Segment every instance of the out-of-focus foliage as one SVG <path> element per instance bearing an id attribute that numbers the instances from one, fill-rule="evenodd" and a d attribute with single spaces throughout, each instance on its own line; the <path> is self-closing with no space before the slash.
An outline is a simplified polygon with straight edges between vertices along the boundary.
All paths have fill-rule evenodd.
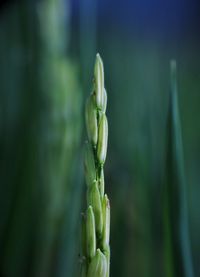
<path id="1" fill-rule="evenodd" d="M 167 130 L 166 126 L 170 85 L 169 62 L 171 58 L 177 59 L 178 71 L 179 110 L 182 131 L 189 224 L 192 262 L 195 276 L 199 276 L 200 240 L 199 199 L 200 133 L 199 120 L 200 90 L 199 31 L 197 27 L 199 7 L 196 0 L 157 2 L 141 1 L 49 0 L 11 2 L 0 11 L 0 149 L 1 154 L 0 169 L 1 174 L 0 197 L 0 271 L 3 276 L 47 276 L 70 277 L 79 276 L 79 223 L 82 199 L 82 186 L 86 187 L 82 174 L 82 146 L 86 135 L 82 139 L 81 131 L 84 126 L 83 104 L 91 88 L 94 56 L 96 52 L 100 53 L 104 61 L 105 73 L 105 84 L 108 96 L 108 107 L 109 137 L 107 159 L 105 166 L 105 178 L 107 190 L 111 203 L 111 276 L 134 276 L 145 277 L 166 276 L 164 245 L 165 230 L 163 224 L 163 197 L 164 191 Z M 179 266 L 178 258 L 175 263 Z"/>
<path id="2" fill-rule="evenodd" d="M 0 34 L 1 40 L 0 49 L 1 69 L 0 73 L 1 109 L 1 170 L 0 203 L 1 207 L 0 232 L 0 269 L 2 276 L 56 276 L 73 275 L 73 264 L 77 265 L 78 241 L 74 234 L 77 229 L 78 213 L 80 206 L 80 150 L 79 146 L 81 126 L 81 92 L 79 83 L 77 65 L 67 56 L 67 31 L 69 32 L 67 13 L 68 4 L 61 1 L 23 1 L 19 4 L 9 6 L 1 15 Z"/>
<path id="3" fill-rule="evenodd" d="M 187 195 L 187 191 L 184 167 L 184 163 L 181 128 L 178 104 L 177 82 L 176 77 L 176 62 L 172 60 L 170 65 L 171 69 L 171 82 L 167 123 L 167 132 L 166 155 L 165 182 L 165 186 L 163 192 L 163 212 L 164 234 L 164 241 L 165 245 L 164 250 L 165 254 L 164 256 L 166 276 L 193 276 L 193 268 L 190 245 L 190 240 L 188 232 L 188 214 Z"/>

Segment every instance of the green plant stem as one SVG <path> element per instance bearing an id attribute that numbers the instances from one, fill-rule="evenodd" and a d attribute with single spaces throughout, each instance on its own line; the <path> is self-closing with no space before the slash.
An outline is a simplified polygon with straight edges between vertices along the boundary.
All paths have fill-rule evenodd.
<path id="1" fill-rule="evenodd" d="M 89 277 L 89 276 L 102 277 L 109 277 L 110 253 L 109 239 L 110 229 L 110 209 L 109 200 L 106 194 L 104 194 L 104 164 L 106 159 L 108 134 L 108 126 L 106 114 L 107 98 L 107 94 L 104 85 L 104 74 L 103 63 L 99 55 L 97 53 L 94 71 L 94 83 L 93 90 L 86 103 L 86 122 L 88 141 L 86 142 L 85 153 L 85 161 L 84 165 L 85 169 L 85 176 L 87 187 L 87 210 L 85 214 L 83 225 L 82 244 L 82 276 Z"/>

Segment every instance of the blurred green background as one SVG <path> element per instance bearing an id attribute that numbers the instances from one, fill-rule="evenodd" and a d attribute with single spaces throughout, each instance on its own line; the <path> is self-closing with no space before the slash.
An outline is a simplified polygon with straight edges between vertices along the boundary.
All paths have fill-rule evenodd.
<path id="1" fill-rule="evenodd" d="M 111 276 L 150 277 L 175 276 L 166 274 L 164 243 L 166 232 L 163 222 L 163 210 L 164 188 L 167 172 L 165 164 L 166 156 L 169 150 L 166 146 L 167 136 L 167 116 L 170 85 L 169 62 L 171 58 L 176 59 L 178 68 L 178 87 L 179 109 L 182 128 L 188 210 L 189 232 L 194 276 L 200 276 L 200 218 L 199 214 L 200 176 L 200 126 L 199 122 L 200 92 L 200 44 L 198 27 L 200 14 L 199 1 L 169 1 L 165 3 L 155 0 L 150 3 L 146 0 L 141 1 L 53 0 L 24 0 L 20 1 L 3 1 L 0 7 L 0 176 L 0 277 L 30 276 L 45 277 L 49 276 L 70 277 L 79 276 L 80 214 L 84 210 L 85 188 L 83 171 L 82 154 L 85 140 L 84 109 L 85 100 L 91 90 L 94 60 L 96 52 L 100 53 L 104 61 L 105 73 L 105 81 L 108 97 L 109 142 L 107 160 L 105 166 L 106 189 L 111 202 Z M 174 261 L 179 266 L 178 259 Z"/>

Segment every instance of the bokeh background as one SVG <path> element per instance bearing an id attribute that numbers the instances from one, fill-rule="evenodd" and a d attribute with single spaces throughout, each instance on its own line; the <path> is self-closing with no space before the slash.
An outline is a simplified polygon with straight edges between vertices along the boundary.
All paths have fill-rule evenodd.
<path id="1" fill-rule="evenodd" d="M 171 58 L 176 59 L 178 68 L 178 83 L 180 115 L 182 126 L 183 144 L 187 190 L 189 230 L 194 276 L 200 276 L 200 207 L 199 203 L 200 189 L 200 61 L 200 32 L 200 6 L 197 0 L 172 1 L 144 0 L 123 1 L 105 0 L 31 0 L 13 1 L 1 1 L 0 11 L 0 181 L 0 277 L 28 277 L 70 277 L 79 276 L 80 214 L 84 209 L 85 187 L 82 161 L 84 142 L 86 138 L 84 120 L 84 102 L 91 90 L 92 78 L 95 55 L 98 51 L 103 58 L 105 70 L 105 80 L 108 98 L 109 141 L 107 159 L 105 166 L 106 189 L 111 202 L 111 276 L 120 277 L 159 277 L 166 276 L 164 246 L 165 229 L 163 225 L 163 189 L 165 177 L 166 137 L 166 123 L 170 85 L 169 62 Z"/>

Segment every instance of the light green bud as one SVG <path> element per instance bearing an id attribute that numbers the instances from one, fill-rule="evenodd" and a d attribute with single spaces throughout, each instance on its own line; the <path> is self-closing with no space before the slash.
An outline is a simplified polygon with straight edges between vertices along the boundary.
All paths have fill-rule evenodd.
<path id="1" fill-rule="evenodd" d="M 108 132 L 108 127 L 107 118 L 105 114 L 102 114 L 100 117 L 99 123 L 98 138 L 97 153 L 97 157 L 100 164 L 104 164 L 106 158 L 107 150 Z"/>
<path id="2" fill-rule="evenodd" d="M 93 258 L 90 264 L 89 265 L 88 273 L 88 277 L 106 277 L 107 271 L 107 263 L 105 255 L 99 250 L 101 249 L 97 249 L 96 254 Z"/>
<path id="3" fill-rule="evenodd" d="M 106 277 L 109 277 L 110 269 L 110 248 L 108 244 L 103 250 L 104 252 L 105 258 L 106 256 L 107 266 L 107 272 Z"/>
<path id="4" fill-rule="evenodd" d="M 110 205 L 109 200 L 106 194 L 105 194 L 103 198 L 102 204 L 103 220 L 103 234 L 102 238 L 103 248 L 105 248 L 109 245 L 110 229 Z"/>
<path id="5" fill-rule="evenodd" d="M 94 100 L 94 96 L 95 95 L 91 94 L 88 99 L 86 103 L 86 110 L 85 108 L 86 114 L 85 113 L 86 121 L 86 125 L 88 137 L 89 141 L 95 146 L 96 146 L 98 137 L 98 133 L 97 116 L 97 111 Z"/>
<path id="6" fill-rule="evenodd" d="M 92 147 L 88 144 L 90 143 L 86 143 L 85 150 L 84 164 L 85 174 L 86 183 L 88 187 L 92 185 L 92 184 L 96 178 L 96 173 L 95 162 Z"/>
<path id="7" fill-rule="evenodd" d="M 104 195 L 105 182 L 104 179 L 104 173 L 103 168 L 101 168 L 99 182 L 99 188 L 100 196 L 103 197 Z"/>
<path id="8" fill-rule="evenodd" d="M 104 100 L 103 109 L 102 110 L 104 114 L 106 112 L 107 104 L 107 93 L 104 87 Z"/>
<path id="9" fill-rule="evenodd" d="M 94 257 L 96 252 L 96 241 L 95 224 L 95 220 L 94 216 L 93 209 L 90 205 L 87 210 L 86 225 L 86 233 L 87 239 L 86 237 L 87 251 L 87 256 L 90 258 Z"/>
<path id="10" fill-rule="evenodd" d="M 93 208 L 94 215 L 95 217 L 95 221 L 96 231 L 99 236 L 101 236 L 103 227 L 102 207 L 101 202 L 100 194 L 99 192 L 98 185 L 97 181 L 94 181 L 94 182 L 90 188 L 89 187 L 88 194 L 88 205 L 91 205 Z"/>
<path id="11" fill-rule="evenodd" d="M 96 97 L 96 101 L 97 107 L 101 110 L 103 109 L 104 101 L 104 72 L 103 63 L 101 58 L 99 54 L 97 54 L 96 57 L 95 65 L 94 70 L 94 76 L 95 86 L 94 86 Z"/>

